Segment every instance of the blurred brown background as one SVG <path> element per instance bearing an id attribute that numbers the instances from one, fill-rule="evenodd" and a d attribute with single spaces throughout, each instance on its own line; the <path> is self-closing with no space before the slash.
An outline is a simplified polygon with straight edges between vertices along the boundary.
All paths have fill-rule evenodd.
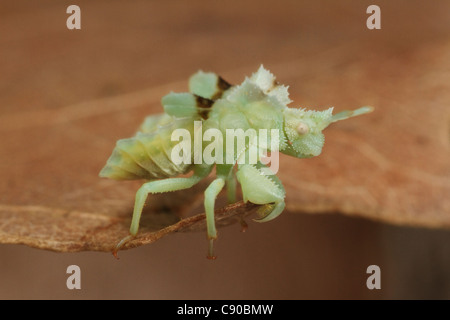
<path id="1" fill-rule="evenodd" d="M 334 103 L 354 108 L 364 101 L 376 104 L 379 94 L 369 80 L 358 87 L 358 99 L 352 100 L 353 89 L 340 82 L 329 82 L 330 69 L 352 64 L 352 56 L 368 57 L 366 72 L 388 68 L 382 57 L 408 56 L 407 52 L 448 49 L 450 41 L 450 3 L 446 1 L 284 1 L 94 1 L 34 1 L 17 1 L 0 3 L 0 115 L 5 119 L 14 119 L 14 114 L 28 115 L 24 122 L 3 121 L 2 126 L 14 133 L 3 130 L 1 139 L 9 146 L 0 151 L 2 172 L 12 172 L 2 183 L 1 204 L 22 204 L 33 198 L 41 199 L 50 191 L 40 188 L 39 179 L 58 180 L 61 175 L 88 180 L 80 167 L 76 172 L 64 166 L 64 160 L 72 155 L 53 147 L 61 137 L 57 135 L 36 136 L 34 128 L 59 119 L 48 119 L 53 110 L 100 99 L 112 98 L 164 85 L 167 90 L 182 91 L 190 74 L 199 69 L 214 71 L 237 83 L 257 69 L 261 62 L 288 85 L 291 79 L 298 79 L 290 89 L 293 100 L 316 106 L 327 104 L 340 92 Z M 153 244 L 122 252 L 120 261 L 114 260 L 110 254 L 93 252 L 73 253 L 57 253 L 13 245 L 0 245 L 0 299 L 13 299 L 313 299 L 450 298 L 450 235 L 448 231 L 395 226 L 336 214 L 310 215 L 286 212 L 273 222 L 262 224 L 251 223 L 247 233 L 240 233 L 238 225 L 222 229 L 216 247 L 219 258 L 214 263 L 205 259 L 206 242 L 204 233 L 182 233 L 168 236 Z M 67 124 L 74 136 L 83 137 L 84 143 L 112 143 L 126 132 L 130 135 L 148 112 L 148 105 L 122 112 L 119 125 L 127 129 L 117 133 L 106 125 L 109 120 L 100 114 L 76 125 Z M 82 275 L 82 290 L 71 291 L 66 288 L 66 267 L 72 264 L 80 265 Z M 371 31 L 366 28 L 366 9 L 371 3 L 381 6 L 382 29 Z M 81 30 L 66 30 L 66 7 L 75 3 L 81 7 Z M 381 267 L 382 290 L 366 289 L 366 268 L 373 263 Z M 12 152 L 16 139 L 30 142 L 20 145 L 30 153 L 20 159 L 14 158 Z M 106 158 L 103 154 L 91 154 L 91 166 L 86 172 L 97 172 Z M 302 83 L 313 83 L 328 83 L 322 90 L 303 92 Z M 71 204 L 71 200 L 58 197 L 60 189 L 51 191 L 53 204 Z M 27 172 L 21 169 L 24 164 L 35 167 L 33 181 L 27 184 Z M 45 149 L 33 149 L 34 139 L 46 139 Z M 324 61 L 308 70 L 308 64 L 312 59 Z M 87 134 L 90 128 L 97 128 L 95 139 Z M 75 121 L 83 116 L 80 111 L 70 115 Z M 55 163 L 49 170 L 37 170 L 49 163 Z M 83 144 L 74 143 L 73 148 L 83 149 Z M 299 75 L 296 67 L 300 64 L 304 73 Z M 393 79 L 384 78 L 376 82 L 389 82 Z M 8 190 L 24 190 L 13 195 Z M 417 88 L 402 88 L 413 93 Z M 355 64 L 354 73 L 361 72 Z M 160 98 L 161 89 L 154 101 Z"/>

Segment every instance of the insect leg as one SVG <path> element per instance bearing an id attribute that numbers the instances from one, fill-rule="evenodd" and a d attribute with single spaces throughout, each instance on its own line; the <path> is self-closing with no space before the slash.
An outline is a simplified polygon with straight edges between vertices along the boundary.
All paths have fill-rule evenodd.
<path id="1" fill-rule="evenodd" d="M 212 171 L 212 166 L 197 166 L 192 176 L 187 178 L 173 178 L 151 181 L 143 184 L 136 194 L 135 203 L 132 220 L 130 228 L 130 235 L 121 240 L 116 247 L 116 252 L 129 240 L 134 237 L 138 233 L 140 217 L 148 195 L 150 193 L 160 193 L 188 189 L 206 177 Z"/>
<path id="2" fill-rule="evenodd" d="M 204 203 L 206 215 L 207 228 L 207 232 L 209 241 L 209 248 L 208 259 L 215 259 L 213 251 L 213 242 L 217 237 L 217 233 L 215 225 L 214 212 L 214 207 L 217 196 L 224 186 L 225 182 L 225 178 L 219 177 L 211 183 L 205 191 L 205 196 Z"/>
<path id="3" fill-rule="evenodd" d="M 231 204 L 236 202 L 236 189 L 237 185 L 236 174 L 234 168 L 232 168 L 226 180 L 227 194 L 228 203 Z M 248 228 L 248 226 L 243 217 L 241 217 L 240 222 L 240 223 L 242 227 L 242 232 L 245 232 Z"/>
<path id="4" fill-rule="evenodd" d="M 237 182 L 236 178 L 235 171 L 236 170 L 232 169 L 229 174 L 226 180 L 227 192 L 227 196 L 228 202 L 229 204 L 237 202 L 236 201 L 236 186 Z"/>
<path id="5" fill-rule="evenodd" d="M 261 222 L 269 221 L 277 217 L 283 210 L 285 206 L 284 197 L 285 199 L 285 191 L 279 179 L 274 174 L 268 174 L 267 170 L 271 170 L 262 164 L 254 165 L 244 164 L 238 166 L 237 178 L 240 183 L 242 188 L 243 196 L 245 202 L 249 201 L 256 204 L 264 205 L 258 210 L 258 214 L 263 218 L 254 221 Z"/>
<path id="6" fill-rule="evenodd" d="M 201 167 L 197 167 L 192 176 L 187 178 L 172 178 L 160 180 L 151 181 L 143 184 L 136 194 L 135 203 L 133 214 L 132 222 L 130 228 L 130 234 L 134 236 L 137 234 L 139 226 L 140 217 L 148 195 L 150 193 L 161 193 L 174 191 L 186 189 L 190 188 L 201 180 L 209 174 L 212 168 L 212 167 Z"/>

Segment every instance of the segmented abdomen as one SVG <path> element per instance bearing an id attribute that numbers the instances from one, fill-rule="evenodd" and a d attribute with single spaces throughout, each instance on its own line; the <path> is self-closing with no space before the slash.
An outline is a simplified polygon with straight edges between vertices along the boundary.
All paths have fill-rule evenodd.
<path id="1" fill-rule="evenodd" d="M 192 165 L 182 163 L 178 165 L 174 164 L 171 160 L 171 155 L 172 149 L 178 142 L 171 141 L 171 136 L 174 129 L 179 128 L 185 128 L 191 131 L 193 124 L 192 119 L 177 119 L 165 114 L 147 117 L 137 134 L 131 138 L 118 140 L 116 146 L 113 151 L 105 166 L 100 172 L 100 176 L 117 180 L 123 180 L 144 179 L 151 180 L 171 177 L 186 173 L 192 169 Z"/>

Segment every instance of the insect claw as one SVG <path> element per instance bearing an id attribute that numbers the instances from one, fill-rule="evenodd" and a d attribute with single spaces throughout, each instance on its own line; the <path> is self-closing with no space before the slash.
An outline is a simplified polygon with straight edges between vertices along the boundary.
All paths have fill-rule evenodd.
<path id="1" fill-rule="evenodd" d="M 214 239 L 210 239 L 209 242 L 209 249 L 207 257 L 207 259 L 211 260 L 215 260 L 217 258 L 214 254 L 213 249 L 213 243 Z"/>
<path id="2" fill-rule="evenodd" d="M 117 249 L 114 249 L 113 253 L 112 251 L 112 255 L 113 255 L 115 259 L 120 260 L 120 258 L 118 256 L 118 250 Z"/>
<path id="3" fill-rule="evenodd" d="M 134 236 L 130 234 L 119 241 L 119 242 L 115 247 L 112 253 L 114 257 L 118 260 L 119 260 L 118 253 L 118 251 L 122 248 L 124 244 L 130 240 L 135 237 L 136 236 Z"/>
<path id="4" fill-rule="evenodd" d="M 258 221 L 263 219 L 270 215 L 272 212 L 274 208 L 274 203 L 263 204 L 260 208 L 257 209 L 257 213 L 259 217 L 257 219 L 253 219 L 254 221 Z"/>
<path id="5" fill-rule="evenodd" d="M 253 219 L 254 221 L 259 222 L 266 222 L 272 220 L 278 216 L 284 210 L 285 206 L 285 202 L 283 201 L 281 202 L 271 204 L 267 204 L 261 208 L 258 212 L 260 214 L 261 218 L 257 219 Z"/>
<path id="6" fill-rule="evenodd" d="M 248 228 L 248 224 L 246 222 L 242 217 L 240 221 L 241 227 L 241 232 L 246 232 Z"/>

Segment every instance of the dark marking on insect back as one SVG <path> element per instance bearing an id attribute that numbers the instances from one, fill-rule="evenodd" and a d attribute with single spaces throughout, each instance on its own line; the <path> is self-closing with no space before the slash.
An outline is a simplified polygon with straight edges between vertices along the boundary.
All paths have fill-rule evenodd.
<path id="1" fill-rule="evenodd" d="M 269 93 L 271 91 L 280 85 L 280 83 L 275 79 L 274 78 L 272 85 L 273 86 L 269 89 L 268 90 Z"/>
<path id="2" fill-rule="evenodd" d="M 221 77 L 219 76 L 217 80 L 216 86 L 217 88 L 216 93 L 212 96 L 212 100 L 216 100 L 221 98 L 224 92 L 229 89 L 232 85 L 225 80 Z"/>
<path id="3" fill-rule="evenodd" d="M 209 110 L 201 109 L 200 110 L 199 108 L 198 113 L 201 117 L 202 119 L 207 120 L 209 115 Z"/>
<path id="4" fill-rule="evenodd" d="M 201 97 L 202 96 L 195 95 L 196 101 L 197 111 L 200 116 L 204 119 L 207 120 L 210 109 L 214 103 L 214 101 L 213 100 Z"/>
<path id="5" fill-rule="evenodd" d="M 221 77 L 219 75 L 218 79 L 217 84 L 218 89 L 223 92 L 224 91 L 228 90 L 232 85 L 225 80 Z"/>
<path id="6" fill-rule="evenodd" d="M 196 101 L 196 106 L 200 108 L 211 108 L 211 107 L 214 103 L 214 101 L 213 100 L 201 97 L 202 96 L 195 95 Z"/>

